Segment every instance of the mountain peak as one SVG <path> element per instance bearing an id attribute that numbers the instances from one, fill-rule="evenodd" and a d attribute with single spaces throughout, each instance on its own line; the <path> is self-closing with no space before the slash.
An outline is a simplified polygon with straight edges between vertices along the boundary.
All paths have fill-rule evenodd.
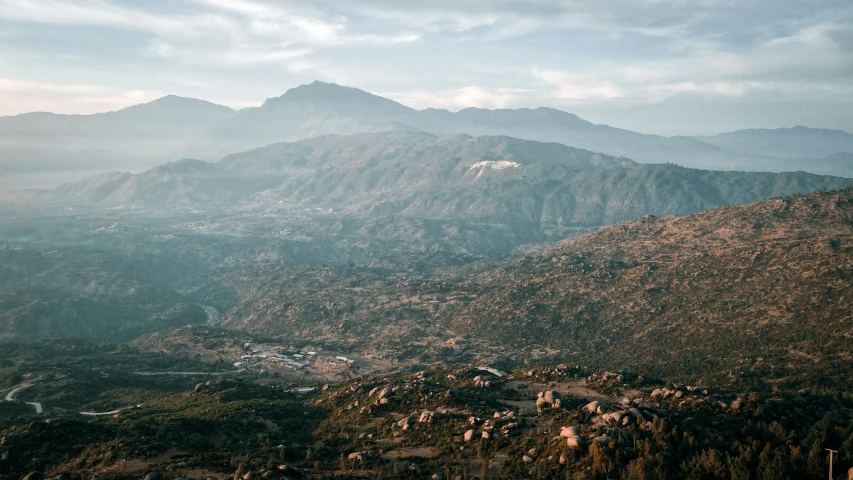
<path id="1" fill-rule="evenodd" d="M 151 115 L 166 114 L 164 113 L 186 115 L 190 112 L 197 112 L 200 114 L 212 114 L 229 115 L 235 112 L 231 108 L 204 100 L 170 94 L 148 102 L 135 105 L 119 110 L 113 113 L 143 113 Z"/>
<path id="2" fill-rule="evenodd" d="M 394 101 L 365 91 L 357 88 L 343 86 L 333 83 L 315 81 L 309 84 L 302 85 L 289 89 L 283 96 L 267 99 L 261 107 L 283 105 L 306 104 L 344 106 L 355 106 L 379 109 L 395 112 L 404 113 L 412 110 Z"/>

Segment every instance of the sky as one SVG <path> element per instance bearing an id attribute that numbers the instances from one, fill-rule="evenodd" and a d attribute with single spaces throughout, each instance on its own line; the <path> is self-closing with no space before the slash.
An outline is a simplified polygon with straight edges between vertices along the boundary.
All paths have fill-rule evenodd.
<path id="1" fill-rule="evenodd" d="M 0 116 L 35 111 L 87 114 L 118 109 L 171 94 L 199 98 L 237 108 L 256 106 L 294 86 L 319 80 L 360 88 L 416 108 L 511 108 L 547 106 L 566 110 L 592 121 L 643 132 L 670 135 L 712 134 L 742 128 L 804 126 L 853 130 L 853 0 L 416 0 L 319 0 L 307 1 L 239 0 L 0 0 Z"/>

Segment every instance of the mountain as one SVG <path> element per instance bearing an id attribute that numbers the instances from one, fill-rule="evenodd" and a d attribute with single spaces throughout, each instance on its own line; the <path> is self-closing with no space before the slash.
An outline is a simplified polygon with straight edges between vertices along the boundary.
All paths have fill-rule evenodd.
<path id="1" fill-rule="evenodd" d="M 208 142 L 216 146 L 216 151 L 224 153 L 282 141 L 291 141 L 329 134 L 349 134 L 384 131 L 395 129 L 421 131 L 439 135 L 465 134 L 475 136 L 507 136 L 545 142 L 553 142 L 616 156 L 625 156 L 644 163 L 658 163 L 671 162 L 686 166 L 715 169 L 773 171 L 773 166 L 754 156 L 734 153 L 689 137 L 665 137 L 641 134 L 604 125 L 596 125 L 572 114 L 551 108 L 494 110 L 470 108 L 455 112 L 439 109 L 414 110 L 391 100 L 353 88 L 319 82 L 290 89 L 281 97 L 267 100 L 261 107 L 241 111 L 238 115 L 212 129 Z"/>
<path id="2" fill-rule="evenodd" d="M 216 151 L 224 155 L 283 141 L 295 141 L 330 134 L 349 135 L 359 133 L 384 131 L 394 129 L 401 119 L 418 112 L 393 101 L 358 89 L 320 82 L 289 89 L 283 96 L 266 100 L 260 107 L 241 110 L 237 115 L 212 128 L 205 140 L 216 147 Z"/>
<path id="3" fill-rule="evenodd" d="M 347 215 L 400 215 L 409 217 L 496 223 L 525 228 L 552 229 L 568 236 L 571 229 L 595 228 L 651 214 L 660 215 L 686 214 L 733 203 L 746 203 L 770 197 L 852 186 L 853 180 L 800 173 L 780 174 L 692 170 L 672 165 L 647 165 L 554 143 L 543 143 L 506 137 L 454 135 L 441 137 L 419 132 L 393 131 L 350 136 L 324 136 L 293 143 L 280 143 L 223 158 L 216 164 L 193 160 L 167 164 L 136 175 L 100 177 L 66 185 L 45 193 L 45 198 L 57 203 L 92 202 L 101 206 L 136 205 L 163 208 L 182 206 L 231 209 L 237 201 L 291 207 L 328 209 Z"/>
<path id="4" fill-rule="evenodd" d="M 642 134 L 605 125 L 597 125 L 582 119 L 573 114 L 550 108 L 524 109 L 513 110 L 507 109 L 492 110 L 475 108 L 468 108 L 455 113 L 444 110 L 426 110 L 418 113 L 417 118 L 407 119 L 410 123 L 425 131 L 441 133 L 465 133 L 473 135 L 502 135 L 547 142 L 554 142 L 617 156 L 625 156 L 642 163 L 661 163 L 670 162 L 690 167 L 720 169 L 733 169 L 746 166 L 744 155 L 738 155 L 689 137 L 666 137 Z M 762 165 L 756 165 L 757 170 L 763 169 Z"/>
<path id="5" fill-rule="evenodd" d="M 824 174 L 835 175 L 848 178 L 853 178 L 853 153 L 842 152 L 821 158 L 803 158 L 795 160 L 781 159 L 778 161 L 780 166 L 789 170 L 793 170 L 804 165 L 809 165 L 809 171 L 820 174 Z"/>
<path id="6" fill-rule="evenodd" d="M 170 95 L 154 101 L 111 112 L 88 115 L 62 115 L 50 113 L 33 113 L 0 118 L 0 168 L 6 172 L 19 175 L 25 183 L 16 186 L 39 185 L 40 175 L 66 172 L 70 178 L 78 177 L 81 171 L 126 169 L 136 171 L 163 163 L 186 151 L 196 151 L 198 144 L 197 137 L 235 113 L 232 109 L 204 101 Z"/>
<path id="7" fill-rule="evenodd" d="M 748 205 L 728 206 L 688 216 L 661 218 L 648 216 L 567 241 L 484 274 L 477 280 L 476 299 L 446 317 L 448 327 L 455 332 L 518 348 L 543 344 L 562 351 L 571 362 L 660 373 L 724 376 L 758 360 L 770 376 L 785 377 L 800 371 L 836 371 L 839 365 L 849 365 L 851 350 L 847 337 L 853 329 L 849 307 L 853 292 L 853 189 L 768 200 Z"/>
<path id="8" fill-rule="evenodd" d="M 52 182 L 58 171 L 66 171 L 71 179 L 83 178 L 83 172 L 123 169 L 135 172 L 179 158 L 196 158 L 210 162 L 226 155 L 284 141 L 291 142 L 329 134 L 346 135 L 394 130 L 427 132 L 436 135 L 509 136 L 523 139 L 556 143 L 615 156 L 624 156 L 642 163 L 672 163 L 693 168 L 752 171 L 805 171 L 822 174 L 849 175 L 849 169 L 830 166 L 814 167 L 812 162 L 793 159 L 819 157 L 849 151 L 849 133 L 799 128 L 777 130 L 765 135 L 750 130 L 712 137 L 668 137 L 649 135 L 589 122 L 569 113 L 550 108 L 493 110 L 469 108 L 456 112 L 437 109 L 415 110 L 390 100 L 358 89 L 320 82 L 289 89 L 284 95 L 266 100 L 261 106 L 238 111 L 199 100 L 170 96 L 145 104 L 97 115 L 61 115 L 38 113 L 0 118 L 0 167 L 19 177 L 4 183 L 24 187 Z M 763 140 L 750 140 L 758 134 Z"/>
<path id="9" fill-rule="evenodd" d="M 742 130 L 706 137 L 696 137 L 698 140 L 735 152 L 791 159 L 827 157 L 837 153 L 853 153 L 853 134 L 839 130 L 819 129 L 800 126 L 790 128 L 766 129 L 754 129 Z M 806 161 L 803 165 L 809 166 Z"/>

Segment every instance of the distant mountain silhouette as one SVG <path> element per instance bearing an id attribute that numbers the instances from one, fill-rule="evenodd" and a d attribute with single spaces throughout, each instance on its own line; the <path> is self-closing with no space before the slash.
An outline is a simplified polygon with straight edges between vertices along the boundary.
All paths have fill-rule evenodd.
<path id="1" fill-rule="evenodd" d="M 820 129 L 801 126 L 790 128 L 766 129 L 754 129 L 740 130 L 709 137 L 695 137 L 703 141 L 732 151 L 752 154 L 773 156 L 790 159 L 826 157 L 838 153 L 853 153 L 853 134 L 838 130 Z"/>
<path id="2" fill-rule="evenodd" d="M 493 110 L 469 108 L 456 112 L 438 109 L 415 110 L 388 99 L 358 89 L 320 82 L 289 89 L 283 96 L 269 99 L 260 106 L 237 111 L 205 101 L 172 96 L 113 112 L 93 115 L 63 115 L 36 113 L 0 118 L 0 168 L 34 175 L 48 171 L 114 170 L 119 169 L 137 171 L 180 158 L 196 158 L 209 161 L 234 153 L 284 141 L 290 142 L 330 134 L 346 135 L 394 130 L 422 131 L 438 135 L 465 134 L 476 136 L 503 135 L 524 139 L 557 143 L 610 155 L 626 157 L 641 163 L 672 163 L 693 168 L 774 172 L 795 170 L 834 175 L 849 175 L 849 168 L 796 160 L 800 158 L 818 158 L 853 150 L 853 136 L 844 132 L 804 128 L 742 131 L 710 137 L 667 137 L 643 134 L 586 121 L 573 114 L 550 108 Z"/>

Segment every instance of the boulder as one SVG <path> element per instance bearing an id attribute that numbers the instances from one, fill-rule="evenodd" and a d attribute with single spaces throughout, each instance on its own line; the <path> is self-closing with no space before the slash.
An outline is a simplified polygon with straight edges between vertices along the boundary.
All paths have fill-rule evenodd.
<path id="1" fill-rule="evenodd" d="M 415 415 L 410 415 L 408 416 L 403 418 L 397 422 L 397 426 L 404 427 L 415 423 L 417 419 L 416 419 Z"/>
<path id="2" fill-rule="evenodd" d="M 523 462 L 525 463 L 529 463 L 533 462 L 534 458 L 528 455 L 524 455 L 522 458 Z"/>
<path id="3" fill-rule="evenodd" d="M 380 400 L 390 397 L 392 393 L 392 389 L 391 385 L 387 385 L 382 389 L 378 392 L 377 397 Z"/>
<path id="4" fill-rule="evenodd" d="M 601 401 L 593 401 L 589 403 L 583 408 L 587 411 L 591 413 L 596 413 L 601 405 Z"/>
<path id="5" fill-rule="evenodd" d="M 574 437 L 568 437 L 567 440 L 567 446 L 572 449 L 581 447 L 582 441 L 581 437 L 577 436 L 572 436 Z"/>
<path id="6" fill-rule="evenodd" d="M 561 429 L 560 436 L 563 437 L 573 437 L 579 435 L 581 430 L 579 426 L 571 426 L 569 427 L 564 427 Z"/>
<path id="7" fill-rule="evenodd" d="M 423 411 L 420 416 L 418 420 L 419 423 L 432 423 L 436 414 L 435 412 L 431 411 Z"/>
<path id="8" fill-rule="evenodd" d="M 347 460 L 354 462 L 367 462 L 379 459 L 379 457 L 377 453 L 370 451 L 362 451 L 358 452 L 354 452 L 348 455 Z"/>
<path id="9" fill-rule="evenodd" d="M 149 472 L 144 478 L 144 480 L 163 480 L 163 473 L 159 472 Z"/>
<path id="10" fill-rule="evenodd" d="M 539 397 L 536 401 L 536 407 L 539 408 L 543 408 L 543 407 L 548 405 L 548 403 L 543 397 Z"/>
<path id="11" fill-rule="evenodd" d="M 202 391 L 205 387 L 206 386 L 202 383 L 197 383 L 194 388 L 194 392 L 198 392 Z"/>
<path id="12" fill-rule="evenodd" d="M 8 432 L 3 438 L 1 442 L 0 440 L 0 445 L 7 446 L 13 445 L 13 444 L 17 443 L 18 439 L 18 434 L 15 432 Z"/>
<path id="13" fill-rule="evenodd" d="M 481 437 L 486 440 L 491 439 L 491 433 L 489 432 L 484 431 L 483 433 L 482 431 Z"/>
<path id="14" fill-rule="evenodd" d="M 853 468 L 850 468 L 847 473 L 848 473 L 848 480 L 853 480 Z"/>
<path id="15" fill-rule="evenodd" d="M 464 433 L 463 438 L 464 441 L 467 442 L 471 441 L 473 439 L 474 431 L 475 430 L 469 430 Z"/>
<path id="16" fill-rule="evenodd" d="M 277 467 L 278 469 L 283 475 L 288 476 L 297 476 L 298 472 L 298 470 L 290 465 L 282 464 Z"/>
<path id="17" fill-rule="evenodd" d="M 560 393 L 556 391 L 552 390 L 549 390 L 544 392 L 544 397 L 545 401 L 549 403 L 553 403 L 561 398 Z"/>

